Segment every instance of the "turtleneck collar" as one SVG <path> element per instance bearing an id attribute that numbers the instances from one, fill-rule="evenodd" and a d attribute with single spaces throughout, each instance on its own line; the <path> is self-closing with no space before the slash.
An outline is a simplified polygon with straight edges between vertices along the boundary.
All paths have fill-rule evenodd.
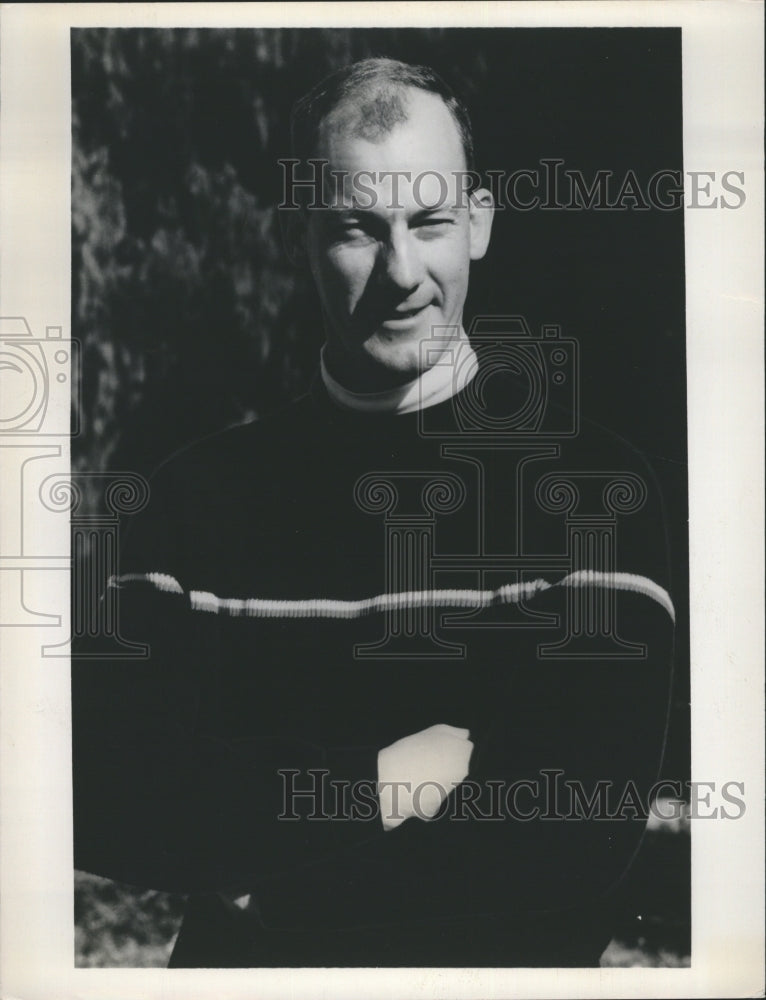
<path id="1" fill-rule="evenodd" d="M 461 330 L 461 335 L 454 345 L 447 348 L 438 363 L 408 383 L 386 390 L 369 393 L 354 392 L 344 387 L 329 373 L 325 361 L 325 348 L 323 347 L 320 356 L 320 371 L 322 381 L 332 401 L 343 409 L 369 413 L 409 414 L 434 406 L 445 401 L 461 392 L 473 379 L 478 369 L 478 360 L 465 332 Z"/>

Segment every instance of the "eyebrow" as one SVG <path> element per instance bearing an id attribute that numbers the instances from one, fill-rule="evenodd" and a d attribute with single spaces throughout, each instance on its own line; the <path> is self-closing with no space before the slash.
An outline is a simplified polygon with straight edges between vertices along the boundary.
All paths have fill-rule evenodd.
<path id="1" fill-rule="evenodd" d="M 380 215 L 371 209 L 355 205 L 349 206 L 331 206 L 331 211 L 335 217 L 346 216 L 380 219 Z M 446 205 L 420 209 L 411 216 L 409 221 L 419 222 L 435 215 L 447 214 L 454 217 L 460 210 L 459 206 L 444 204 Z"/>

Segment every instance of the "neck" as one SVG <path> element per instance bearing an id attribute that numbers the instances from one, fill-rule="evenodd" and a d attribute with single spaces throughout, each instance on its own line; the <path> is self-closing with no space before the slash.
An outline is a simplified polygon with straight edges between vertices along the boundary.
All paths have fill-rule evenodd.
<path id="1" fill-rule="evenodd" d="M 326 346 L 322 349 L 320 360 L 321 377 L 329 395 L 337 405 L 345 409 L 366 412 L 404 414 L 428 408 L 444 401 L 460 392 L 473 378 L 477 370 L 477 358 L 463 330 L 459 337 L 453 340 L 432 367 L 406 383 L 375 391 L 361 392 L 347 388 L 329 369 Z"/>

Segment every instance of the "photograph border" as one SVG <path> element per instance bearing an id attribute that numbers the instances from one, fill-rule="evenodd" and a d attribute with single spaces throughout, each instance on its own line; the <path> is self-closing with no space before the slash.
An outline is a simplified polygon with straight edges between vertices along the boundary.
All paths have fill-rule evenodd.
<path id="1" fill-rule="evenodd" d="M 0 856 L 0 982 L 7 997 L 72 997 L 199 996 L 360 996 L 521 997 L 552 996 L 763 996 L 763 554 L 763 4 L 737 0 L 565 3 L 396 3 L 382 11 L 376 5 L 300 4 L 259 4 L 5 5 L 0 11 L 0 228 L 0 315 L 23 319 L 35 341 L 67 341 L 71 334 L 70 281 L 70 27 L 86 27 L 487 26 L 528 27 L 643 26 L 683 28 L 684 173 L 743 171 L 746 199 L 737 211 L 685 209 L 691 634 L 692 780 L 702 782 L 743 781 L 747 810 L 737 822 L 692 823 L 692 967 L 688 969 L 510 969 L 242 970 L 76 969 L 74 965 L 70 688 L 66 660 L 41 656 L 51 632 L 24 619 L 0 630 L 2 669 L 0 788 L 2 846 Z M 24 463 L 45 455 L 62 478 L 69 474 L 70 379 L 52 380 L 45 425 L 51 432 L 0 449 L 4 553 L 0 552 L 0 607 L 46 607 L 67 636 L 69 528 L 64 517 L 53 523 L 36 496 L 24 496 L 18 487 Z M 46 571 L 26 574 L 20 595 L 21 568 Z"/>

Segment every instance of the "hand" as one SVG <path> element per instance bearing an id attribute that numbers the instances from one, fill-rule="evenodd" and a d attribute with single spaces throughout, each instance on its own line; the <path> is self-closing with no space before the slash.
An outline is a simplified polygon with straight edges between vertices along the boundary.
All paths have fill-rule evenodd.
<path id="1" fill-rule="evenodd" d="M 469 762 L 473 747 L 468 729 L 457 728 L 446 724 L 440 724 L 400 739 L 378 753 L 378 789 L 384 830 L 393 829 L 412 816 L 425 820 L 433 818 L 438 812 L 447 795 L 467 776 Z"/>

